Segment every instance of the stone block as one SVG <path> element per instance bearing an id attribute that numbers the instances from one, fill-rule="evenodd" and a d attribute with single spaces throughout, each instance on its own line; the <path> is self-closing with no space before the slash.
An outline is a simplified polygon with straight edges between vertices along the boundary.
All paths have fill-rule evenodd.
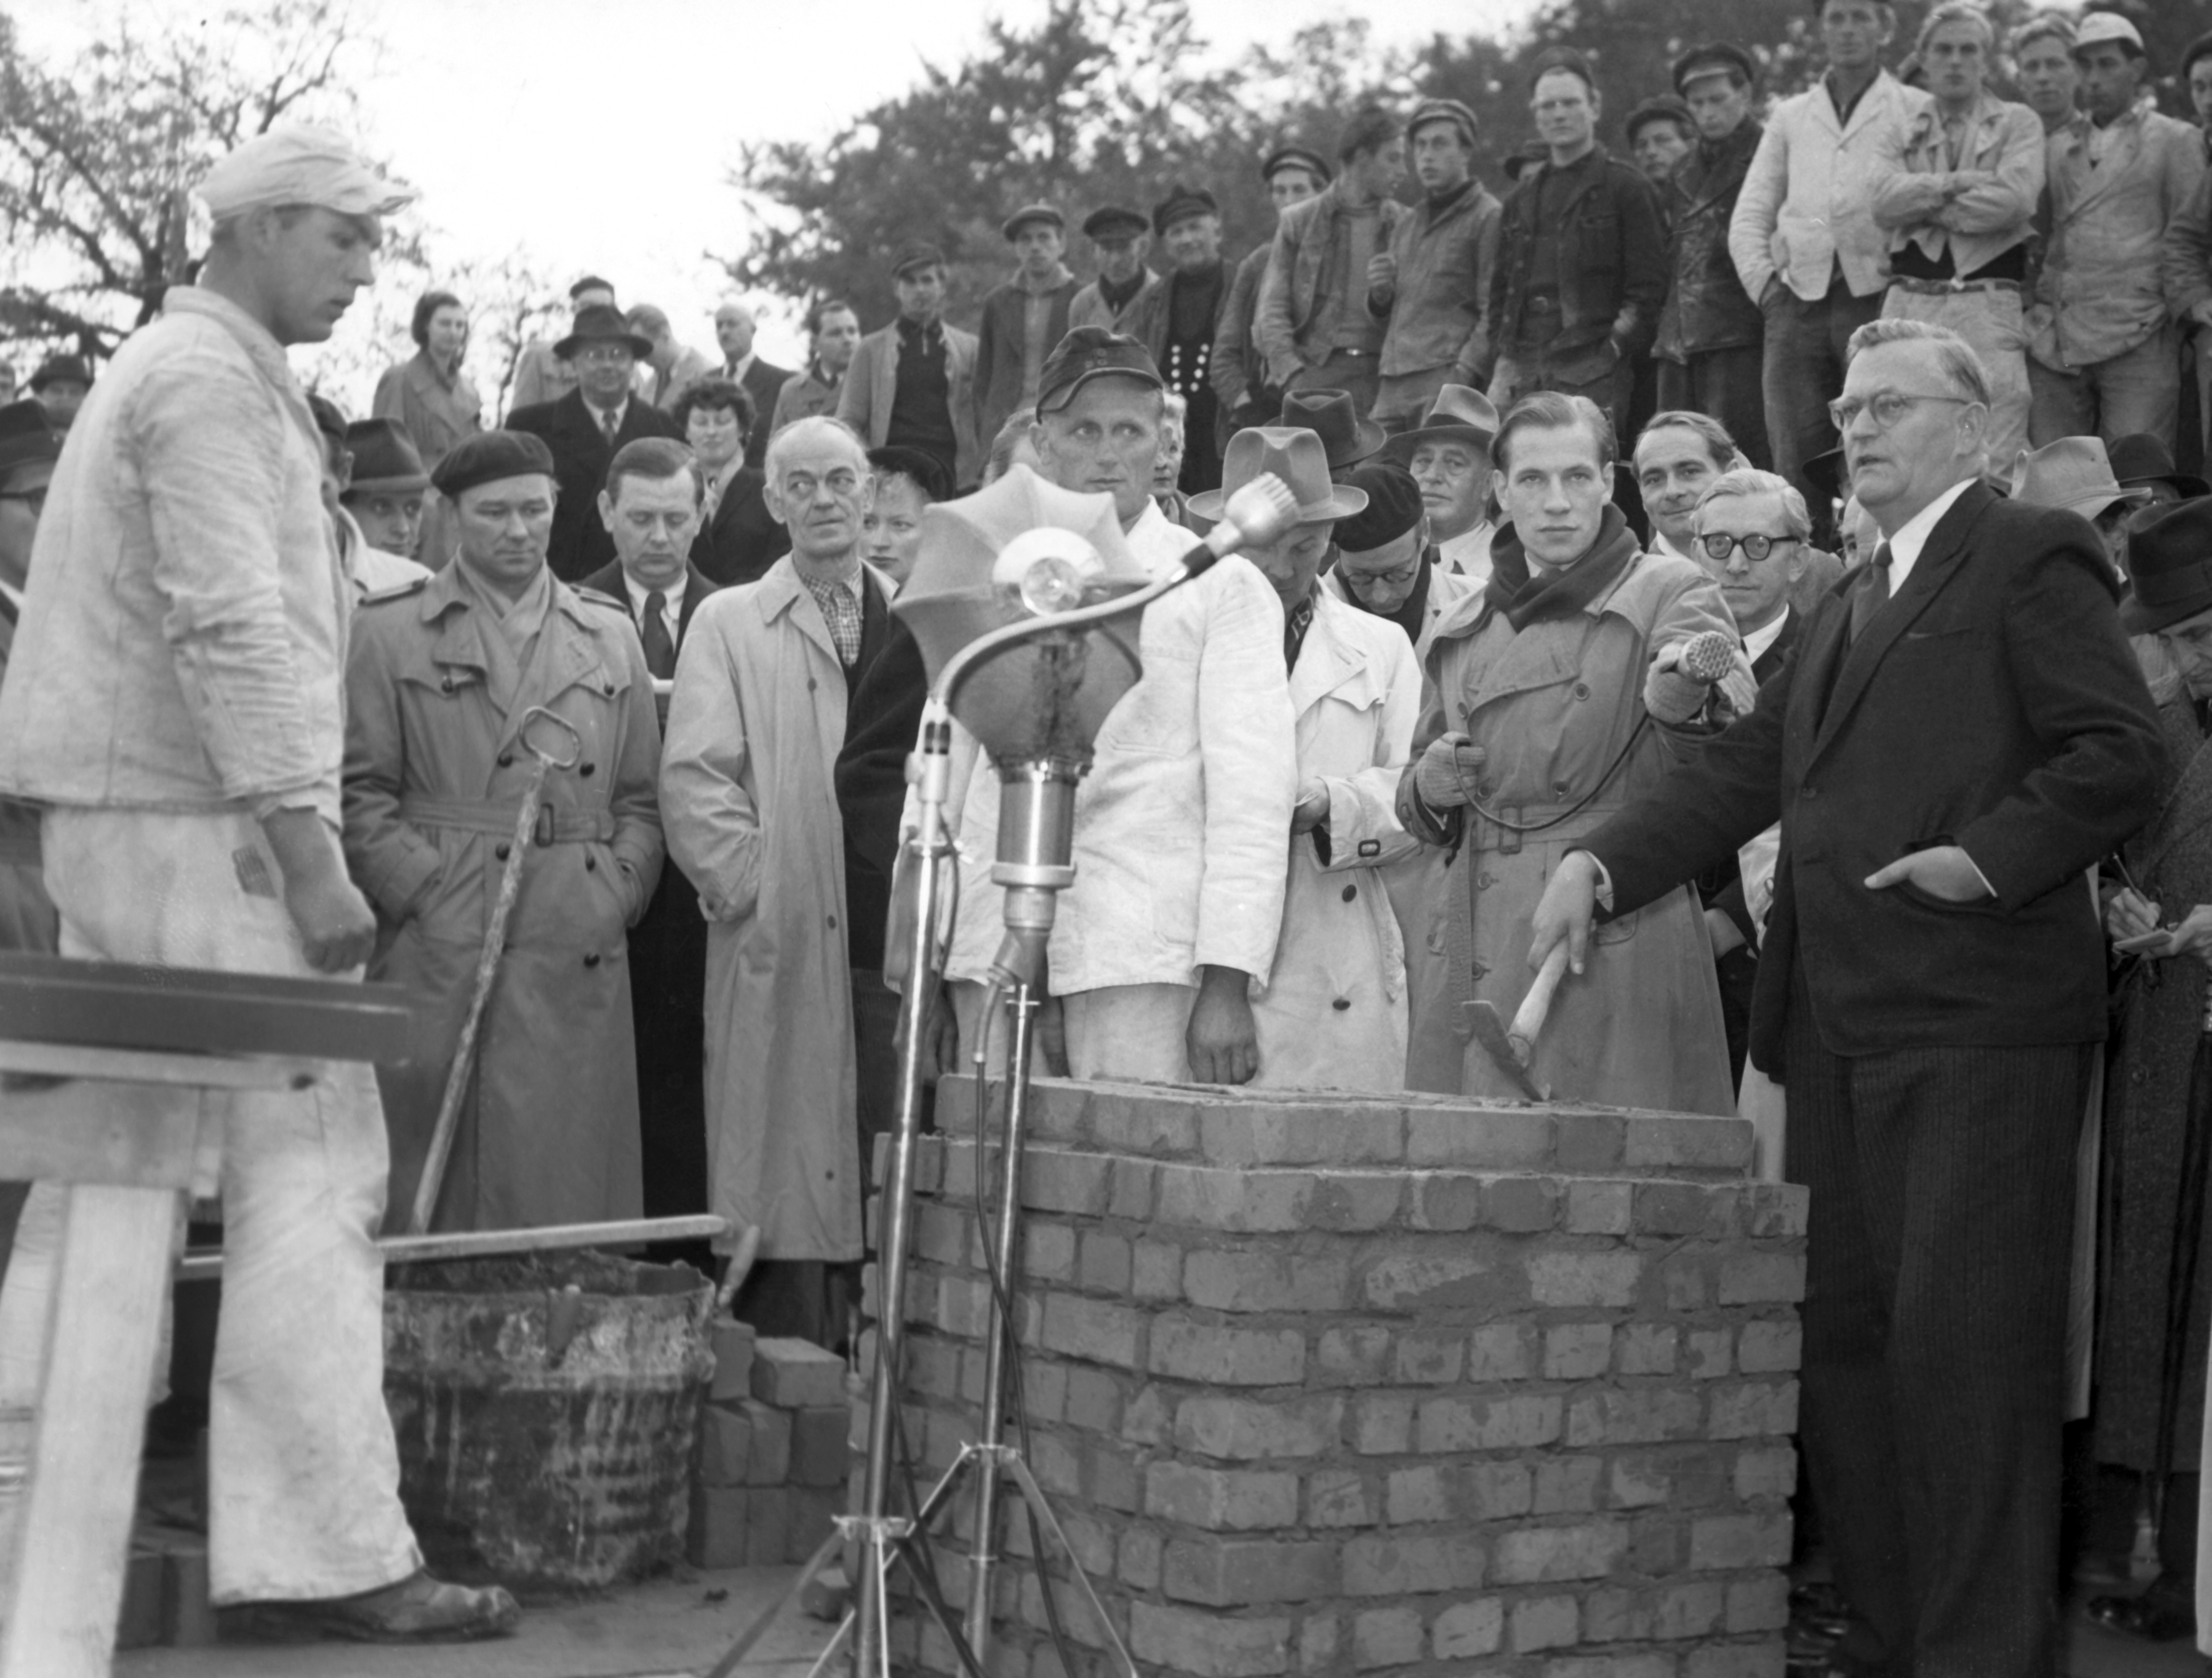
<path id="1" fill-rule="evenodd" d="M 786 1563 L 794 1565 L 807 1563 L 835 1532 L 836 1517 L 844 1513 L 845 1499 L 842 1491 L 813 1487 L 792 1487 L 788 1493 Z"/>
<path id="2" fill-rule="evenodd" d="M 1391 1534 L 1364 1534 L 1347 1540 L 1342 1552 L 1343 1591 L 1352 1596 L 1405 1596 L 1473 1589 L 1483 1584 L 1484 1553 L 1481 1541 L 1472 1534 L 1458 1533 L 1428 1535 L 1404 1535 Z"/>
<path id="3" fill-rule="evenodd" d="M 1466 1377 L 1472 1383 L 1526 1380 L 1534 1372 L 1540 1332 L 1530 1325 L 1505 1322 L 1487 1324 L 1475 1328 L 1468 1337 L 1469 1357 Z"/>
<path id="4" fill-rule="evenodd" d="M 1129 1647 L 1137 1657 L 1197 1678 L 1262 1678 L 1288 1670 L 1292 1645 L 1291 1620 L 1281 1614 L 1231 1617 L 1193 1608 L 1139 1601 L 1130 1605 Z"/>
<path id="5" fill-rule="evenodd" d="M 1407 1109 L 1405 1160 L 1412 1165 L 1514 1170 L 1540 1170 L 1549 1166 L 1553 1154 L 1553 1121 L 1548 1113 L 1527 1110 L 1418 1106 Z"/>
<path id="6" fill-rule="evenodd" d="M 1169 1597 L 1219 1607 L 1303 1601 L 1335 1596 L 1340 1584 L 1337 1548 L 1334 1544 L 1258 1540 L 1225 1540 L 1212 1537 L 1173 1540 L 1165 1547 L 1162 1586 Z"/>
<path id="7" fill-rule="evenodd" d="M 1620 1564 L 1628 1553 L 1629 1529 L 1619 1522 L 1595 1522 L 1585 1524 L 1525 1528 L 1500 1534 L 1494 1541 L 1492 1558 L 1492 1578 L 1496 1584 L 1528 1584 L 1607 1577 Z"/>
<path id="8" fill-rule="evenodd" d="M 1464 1331 L 1410 1331 L 1399 1335 L 1395 1349 L 1392 1375 L 1396 1382 L 1407 1384 L 1452 1384 L 1462 1379 L 1468 1352 Z"/>
<path id="9" fill-rule="evenodd" d="M 1145 1320 L 1142 1312 L 1105 1301 L 1056 1292 L 1045 1299 L 1042 1323 L 1042 1342 L 1047 1351 L 1134 1371 L 1138 1366 L 1138 1347 Z"/>
<path id="10" fill-rule="evenodd" d="M 1346 1110 L 1334 1104 L 1315 1102 L 1277 1105 L 1258 1101 L 1207 1104 L 1199 1113 L 1200 1150 L 1209 1164 L 1236 1166 L 1300 1164 L 1340 1165 L 1393 1163 L 1402 1157 L 1404 1120 L 1401 1110 L 1378 1103 Z"/>
<path id="11" fill-rule="evenodd" d="M 1294 1526 L 1297 1516 L 1298 1481 L 1297 1474 L 1285 1470 L 1218 1468 L 1175 1461 L 1152 1462 L 1144 1472 L 1143 1510 L 1148 1516 L 1213 1531 L 1279 1529 Z"/>
<path id="12" fill-rule="evenodd" d="M 1798 1389 L 1795 1381 L 1781 1380 L 1717 1388 L 1711 1395 L 1709 1432 L 1712 1438 L 1724 1439 L 1766 1436 L 1788 1437 L 1796 1432 Z"/>
<path id="13" fill-rule="evenodd" d="M 747 1566 L 746 1544 L 750 1491 L 732 1487 L 695 1487 L 692 1493 L 687 1533 L 686 1558 L 692 1566 L 713 1571 Z"/>
<path id="14" fill-rule="evenodd" d="M 753 1487 L 746 1493 L 745 1566 L 751 1567 L 781 1566 L 788 1564 L 793 1493 L 784 1486 Z"/>
<path id="15" fill-rule="evenodd" d="M 1602 1389 L 1577 1395 L 1569 1407 L 1565 1438 L 1570 1446 L 1631 1444 L 1697 1437 L 1703 1428 L 1704 1407 L 1698 1393 L 1683 1388 L 1638 1386 Z"/>
<path id="16" fill-rule="evenodd" d="M 1080 1286 L 1088 1291 L 1126 1296 L 1131 1292 L 1133 1275 L 1133 1252 L 1130 1240 L 1118 1234 L 1094 1231 L 1083 1236 L 1077 1278 Z"/>
<path id="17" fill-rule="evenodd" d="M 1438 1612 L 1431 1629 L 1431 1651 L 1437 1660 L 1452 1660 L 1497 1653 L 1502 1645 L 1504 1625 L 1504 1608 L 1501 1599 L 1487 1598 L 1456 1603 Z"/>
<path id="18" fill-rule="evenodd" d="M 1024 1207 L 1037 1211 L 1095 1215 L 1104 1212 L 1113 1160 L 1106 1154 L 1072 1152 L 1053 1148 L 1031 1148 L 1023 1158 L 1022 1197 Z"/>
<path id="19" fill-rule="evenodd" d="M 1269 1399 L 1207 1395 L 1186 1398 L 1177 1408 L 1173 1438 L 1179 1450 L 1225 1461 L 1300 1459 L 1318 1456 L 1334 1449 L 1341 1435 L 1345 1401 L 1340 1395 L 1325 1394 Z"/>
<path id="20" fill-rule="evenodd" d="M 1548 1380 L 1585 1380 L 1606 1372 L 1612 1362 L 1613 1330 L 1607 1322 L 1557 1323 L 1545 1331 L 1543 1375 Z"/>
<path id="21" fill-rule="evenodd" d="M 1361 1282 L 1364 1304 L 1377 1310 L 1419 1316 L 1436 1311 L 1465 1309 L 1498 1316 L 1525 1307 L 1528 1297 L 1527 1280 L 1517 1265 L 1485 1253 L 1470 1251 L 1462 1243 L 1450 1247 L 1424 1247 L 1418 1251 L 1389 1253 L 1368 1267 Z"/>
<path id="22" fill-rule="evenodd" d="M 1716 1516 L 1697 1520 L 1691 1526 L 1690 1563 L 1694 1569 L 1717 1571 L 1784 1566 L 1790 1560 L 1791 1523 L 1786 1509 L 1756 1514 Z"/>
<path id="23" fill-rule="evenodd" d="M 1525 1259 L 1530 1298 L 1537 1306 L 1560 1308 L 1626 1308 L 1634 1304 L 1644 1267 L 1643 1256 L 1634 1252 L 1615 1249 L 1550 1249 L 1532 1251 Z"/>
<path id="24" fill-rule="evenodd" d="M 1512 1651 L 1522 1654 L 1572 1645 L 1580 1638 L 1580 1614 L 1578 1600 L 1571 1595 L 1523 1598 L 1512 1604 L 1510 1623 Z"/>
<path id="25" fill-rule="evenodd" d="M 1421 1658 L 1424 1637 L 1421 1615 L 1415 1608 L 1377 1608 L 1356 1614 L 1352 1626 L 1354 1666 L 1362 1670 L 1413 1664 Z"/>
<path id="26" fill-rule="evenodd" d="M 751 1450 L 751 1419 L 739 1405 L 710 1402 L 702 1406 L 698 1426 L 697 1484 L 710 1487 L 731 1487 L 750 1484 Z"/>
<path id="27" fill-rule="evenodd" d="M 750 1436 L 750 1453 L 744 1483 L 754 1487 L 781 1485 L 788 1479 L 792 1438 L 792 1414 L 754 1398 L 742 1401 L 738 1407 L 746 1420 Z"/>
<path id="28" fill-rule="evenodd" d="M 1638 1114 L 1629 1122 L 1622 1158 L 1627 1167 L 1650 1170 L 1674 1169 L 1740 1174 L 1749 1167 L 1753 1158 L 1753 1132 L 1747 1121 L 1734 1118 Z"/>
<path id="29" fill-rule="evenodd" d="M 1282 1252 L 1259 1249 L 1200 1249 L 1189 1251 L 1182 1262 L 1182 1294 L 1193 1304 L 1207 1309 L 1238 1312 L 1322 1312 L 1343 1310 L 1351 1302 L 1351 1267 L 1348 1256 Z"/>
<path id="30" fill-rule="evenodd" d="M 1132 1294 L 1139 1300 L 1170 1301 L 1182 1293 L 1185 1256 L 1182 1249 L 1169 1243 L 1140 1240 L 1135 1243 L 1133 1253 Z"/>
<path id="31" fill-rule="evenodd" d="M 1798 1304 L 1804 1298 L 1805 1261 L 1802 1254 L 1754 1251 L 1732 1254 L 1722 1259 L 1717 1269 L 1717 1298 L 1722 1306 L 1774 1303 Z"/>
<path id="32" fill-rule="evenodd" d="M 1297 1383 L 1304 1377 L 1306 1360 L 1304 1337 L 1295 1329 L 1256 1329 L 1170 1316 L 1155 1318 L 1151 1328 L 1148 1368 L 1154 1374 L 1218 1385 L 1279 1386 Z"/>
<path id="33" fill-rule="evenodd" d="M 1314 1385 L 1354 1386 L 1377 1384 L 1385 1378 L 1393 1336 L 1387 1328 L 1356 1325 L 1328 1327 L 1317 1336 L 1309 1369 L 1308 1381 Z"/>
<path id="34" fill-rule="evenodd" d="M 1738 1337 L 1737 1365 L 1746 1374 L 1789 1373 L 1796 1371 L 1802 1365 L 1802 1327 L 1796 1321 L 1760 1320 L 1744 1324 Z"/>
<path id="35" fill-rule="evenodd" d="M 1516 1395 L 1499 1397 L 1438 1397 L 1422 1401 L 1419 1406 L 1416 1449 L 1425 1454 L 1528 1449 L 1549 1444 L 1560 1438 L 1564 1401 L 1557 1395 Z"/>
<path id="36" fill-rule="evenodd" d="M 1632 1223 L 1632 1183 L 1610 1181 L 1570 1182 L 1561 1226 L 1571 1234 L 1620 1236 L 1629 1234 Z"/>
<path id="37" fill-rule="evenodd" d="M 710 1346 L 714 1362 L 714 1371 L 708 1395 L 714 1401 L 737 1400 L 750 1395 L 751 1389 L 751 1369 L 757 1338 L 751 1325 L 718 1318 L 711 1326 Z"/>
<path id="38" fill-rule="evenodd" d="M 840 1486 L 845 1482 L 849 1465 L 847 1441 L 849 1421 L 849 1406 L 839 1404 L 805 1407 L 792 1414 L 789 1482 L 798 1486 L 817 1488 Z"/>
<path id="39" fill-rule="evenodd" d="M 1308 1475 L 1305 1489 L 1305 1523 L 1310 1527 L 1329 1529 L 1371 1526 L 1378 1523 L 1383 1507 L 1373 1478 L 1353 1470 L 1322 1469 Z"/>
<path id="40" fill-rule="evenodd" d="M 841 1358 L 806 1341 L 792 1338 L 764 1337 L 756 1342 L 751 1371 L 751 1395 L 765 1403 L 788 1410 L 841 1403 L 845 1400 L 845 1364 Z"/>

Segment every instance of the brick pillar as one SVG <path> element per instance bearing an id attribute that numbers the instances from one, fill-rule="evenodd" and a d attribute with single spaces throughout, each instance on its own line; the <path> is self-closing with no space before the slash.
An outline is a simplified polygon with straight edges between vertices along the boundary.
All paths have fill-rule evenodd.
<path id="1" fill-rule="evenodd" d="M 1480 1669 L 1533 1678 L 1780 1678 L 1783 1660 L 1805 1214 L 1803 1189 L 1748 1183 L 1752 1135 L 1744 1122 L 1631 1111 L 1474 1105 L 1413 1096 L 1385 1100 L 1040 1080 L 1023 1190 L 1029 1213 L 1017 1318 L 1030 1461 L 1124 1639 L 1146 1670 L 1211 1678 Z M 940 1086 L 940 1135 L 924 1141 L 908 1316 L 905 1429 L 924 1485 L 975 1435 L 989 1291 L 976 1208 L 972 1083 Z M 1109 1670 L 1087 1608 L 1065 1581 L 1054 1592 L 1082 1674 L 1063 1674 L 1032 1568 L 1022 1559 L 1001 1567 L 993 1678 L 1089 1678 Z M 963 1602 L 970 1499 L 958 1499 L 934 1553 L 948 1595 Z M 908 1606 L 894 1643 L 933 1672 L 957 1671 L 949 1645 Z M 1026 1558 L 1028 1523 L 1010 1502 L 1002 1547 Z"/>

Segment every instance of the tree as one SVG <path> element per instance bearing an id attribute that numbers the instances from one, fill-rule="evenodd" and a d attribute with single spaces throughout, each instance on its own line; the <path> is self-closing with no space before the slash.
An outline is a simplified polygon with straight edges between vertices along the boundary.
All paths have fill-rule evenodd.
<path id="1" fill-rule="evenodd" d="M 126 14 L 72 62 L 52 70 L 26 55 L 8 15 L 0 18 L 0 224 L 8 252 L 0 261 L 0 338 L 61 344 L 100 358 L 158 312 L 164 291 L 185 275 L 193 222 L 189 190 L 216 159 L 282 119 L 356 125 L 356 78 L 371 70 L 376 51 L 339 0 L 274 0 L 149 26 Z"/>

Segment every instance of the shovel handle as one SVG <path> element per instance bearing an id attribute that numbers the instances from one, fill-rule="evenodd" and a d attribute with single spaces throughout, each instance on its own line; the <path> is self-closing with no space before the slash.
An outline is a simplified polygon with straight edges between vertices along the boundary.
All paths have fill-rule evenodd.
<path id="1" fill-rule="evenodd" d="M 1508 1031 L 1508 1040 L 1524 1067 L 1532 1060 L 1534 1042 L 1541 1030 L 1566 966 L 1568 950 L 1564 939 L 1551 951 L 1521 1004 Z"/>

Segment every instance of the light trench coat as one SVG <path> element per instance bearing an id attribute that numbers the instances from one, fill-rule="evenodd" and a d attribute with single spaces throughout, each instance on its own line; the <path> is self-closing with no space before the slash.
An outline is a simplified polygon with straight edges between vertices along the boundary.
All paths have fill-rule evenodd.
<path id="1" fill-rule="evenodd" d="M 680 652 L 661 769 L 661 799 L 671 854 L 696 887 L 709 925 L 705 1000 L 710 1210 L 760 1230 L 762 1258 L 849 1262 L 862 1256 L 861 1182 L 845 886 L 845 842 L 833 774 L 848 726 L 846 677 L 822 612 L 787 555 L 756 583 L 717 592 L 699 605 Z M 888 599 L 889 585 L 865 565 L 860 575 Z"/>
<path id="2" fill-rule="evenodd" d="M 488 690 L 480 610 L 452 566 L 406 593 L 373 599 L 357 611 L 348 679 L 343 841 L 349 870 L 380 912 L 380 938 L 368 976 L 398 983 L 430 1005 L 439 1023 L 436 1050 L 404 1065 L 379 1067 L 392 1154 L 387 1223 L 404 1219 L 421 1172 L 532 762 L 519 739 L 525 713 L 543 705 L 582 736 L 578 767 L 548 774 L 539 841 L 529 848 L 434 1227 L 519 1228 L 638 1217 L 641 1202 L 639 1119 L 626 934 L 653 895 L 664 856 L 654 786 L 659 740 L 647 666 L 623 609 L 559 583 L 512 704 L 502 709 Z"/>
<path id="3" fill-rule="evenodd" d="M 1253 1007 L 1260 1054 L 1255 1085 L 1389 1091 L 1404 1088 L 1407 1033 L 1406 963 L 1402 934 L 1385 885 L 1384 868 L 1420 849 L 1397 819 L 1394 804 L 1420 709 L 1421 682 L 1411 645 L 1397 625 L 1342 602 L 1325 587 L 1316 590 L 1314 617 L 1289 679 L 1299 780 L 1320 780 L 1329 793 L 1329 814 L 1322 828 L 1289 836 L 1284 916 L 1273 966 Z"/>
<path id="4" fill-rule="evenodd" d="M 1715 584 L 1692 562 L 1645 552 L 1606 591 L 1571 617 L 1534 622 L 1518 633 L 1483 593 L 1469 597 L 1437 627 L 1413 757 L 1446 732 L 1463 732 L 1488 754 L 1474 787 L 1490 811 L 1523 824 L 1550 821 L 1589 793 L 1626 747 L 1626 761 L 1583 812 L 1540 832 L 1513 833 L 1466 810 L 1450 864 L 1423 872 L 1425 895 L 1412 941 L 1410 1088 L 1510 1098 L 1521 1093 L 1468 1032 L 1465 1004 L 1486 1000 L 1510 1023 L 1534 978 L 1527 964 L 1534 910 L 1559 860 L 1624 806 L 1653 791 L 1678 745 L 1660 729 L 1642 729 L 1647 664 L 1662 649 L 1707 629 L 1734 635 L 1733 622 Z M 1686 887 L 1595 928 L 1586 974 L 1565 977 L 1536 1044 L 1533 1071 L 1558 1099 L 1732 1116 L 1736 1113 L 1709 935 L 1694 893 Z M 1400 814 L 1441 850 L 1449 842 L 1423 821 L 1401 790 Z M 1606 539 L 1633 541 L 1608 511 Z"/>

